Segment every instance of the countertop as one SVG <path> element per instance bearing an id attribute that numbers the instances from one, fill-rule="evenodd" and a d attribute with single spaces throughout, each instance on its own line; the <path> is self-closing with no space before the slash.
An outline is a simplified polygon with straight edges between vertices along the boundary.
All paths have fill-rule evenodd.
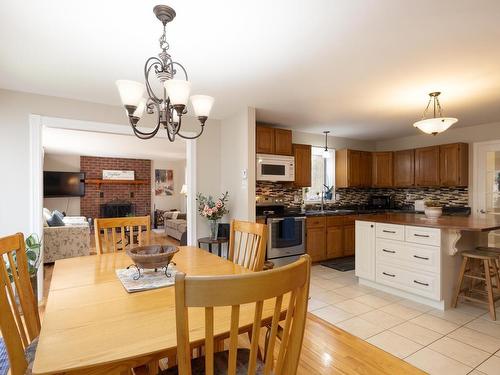
<path id="1" fill-rule="evenodd" d="M 500 229 L 500 217 L 491 216 L 488 218 L 482 218 L 474 215 L 466 216 L 443 216 L 434 220 L 428 219 L 425 215 L 421 214 L 395 213 L 384 213 L 380 214 L 375 214 L 365 217 L 361 214 L 356 220 L 406 225 L 426 227 L 467 231 L 483 232 Z"/>

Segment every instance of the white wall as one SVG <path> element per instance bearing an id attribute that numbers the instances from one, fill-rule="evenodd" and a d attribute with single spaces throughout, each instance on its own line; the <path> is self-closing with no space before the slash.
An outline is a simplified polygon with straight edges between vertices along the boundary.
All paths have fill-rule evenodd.
<path id="1" fill-rule="evenodd" d="M 43 167 L 44 171 L 69 172 L 80 172 L 80 156 L 76 155 L 60 154 L 44 153 L 44 162 Z M 45 207 L 52 211 L 56 209 L 61 212 L 65 212 L 69 216 L 80 216 L 80 197 L 60 197 L 56 198 L 44 198 L 43 203 L 44 207 Z"/>
<path id="2" fill-rule="evenodd" d="M 167 160 L 153 159 L 151 165 L 152 169 L 151 173 L 152 201 L 151 207 L 153 216 L 155 209 L 168 210 L 176 209 L 186 213 L 186 196 L 180 193 L 182 186 L 185 182 L 185 178 L 186 160 Z M 155 195 L 155 169 L 169 169 L 173 170 L 174 186 L 174 190 L 173 195 L 169 196 L 164 195 L 158 196 Z"/>
<path id="3" fill-rule="evenodd" d="M 255 108 L 245 108 L 234 115 L 221 121 L 221 191 L 229 191 L 229 206 L 230 212 L 227 219 L 235 219 L 253 221 L 255 220 Z M 242 178 L 244 171 L 246 171 L 247 179 Z"/>

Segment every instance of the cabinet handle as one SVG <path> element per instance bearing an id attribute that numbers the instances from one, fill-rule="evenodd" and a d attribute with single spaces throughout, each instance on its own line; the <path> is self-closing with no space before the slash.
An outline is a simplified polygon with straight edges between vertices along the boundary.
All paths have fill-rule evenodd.
<path id="1" fill-rule="evenodd" d="M 375 227 L 373 226 L 375 225 L 370 225 L 371 228 Z"/>
<path id="2" fill-rule="evenodd" d="M 396 253 L 396 251 L 386 250 L 388 249 L 383 249 L 381 250 L 388 253 L 392 253 L 392 254 Z"/>
<path id="3" fill-rule="evenodd" d="M 384 233 L 388 233 L 395 234 L 396 232 L 395 231 L 383 230 Z"/>
<path id="4" fill-rule="evenodd" d="M 423 235 L 415 233 L 414 236 L 419 237 L 425 238 L 429 238 L 431 236 L 427 235 Z"/>
<path id="5" fill-rule="evenodd" d="M 392 277 L 396 277 L 395 276 L 394 274 L 390 274 L 385 272 L 382 272 L 384 275 Z"/>
<path id="6" fill-rule="evenodd" d="M 414 255 L 414 258 L 425 260 L 429 260 L 429 259 L 428 257 L 424 257 L 416 255 Z"/>
<path id="7" fill-rule="evenodd" d="M 427 283 L 420 282 L 416 280 L 414 280 L 414 283 L 425 286 L 429 286 L 429 284 Z"/>

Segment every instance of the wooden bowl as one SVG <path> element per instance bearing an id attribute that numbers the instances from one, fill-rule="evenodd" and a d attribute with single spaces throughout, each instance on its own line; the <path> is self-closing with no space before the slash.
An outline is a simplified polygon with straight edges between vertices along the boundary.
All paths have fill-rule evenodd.
<path id="1" fill-rule="evenodd" d="M 141 246 L 126 250 L 127 254 L 139 268 L 148 269 L 154 269 L 158 268 L 167 267 L 176 253 L 179 251 L 179 247 L 168 245 L 148 245 L 146 246 Z"/>

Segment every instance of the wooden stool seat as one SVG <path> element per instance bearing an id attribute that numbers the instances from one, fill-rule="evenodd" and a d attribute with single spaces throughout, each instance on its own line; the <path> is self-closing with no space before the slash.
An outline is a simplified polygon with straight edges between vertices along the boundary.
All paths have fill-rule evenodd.
<path id="1" fill-rule="evenodd" d="M 500 254 L 500 252 L 496 252 L 487 250 L 484 250 L 480 249 L 482 250 L 478 250 L 466 251 L 462 252 L 462 256 L 474 259 L 491 260 L 495 260 L 499 258 Z"/>
<path id="2" fill-rule="evenodd" d="M 477 249 L 475 250 L 481 250 L 486 251 L 497 252 L 497 256 L 500 256 L 500 247 L 492 247 L 484 246 L 480 246 L 475 248 Z"/>

